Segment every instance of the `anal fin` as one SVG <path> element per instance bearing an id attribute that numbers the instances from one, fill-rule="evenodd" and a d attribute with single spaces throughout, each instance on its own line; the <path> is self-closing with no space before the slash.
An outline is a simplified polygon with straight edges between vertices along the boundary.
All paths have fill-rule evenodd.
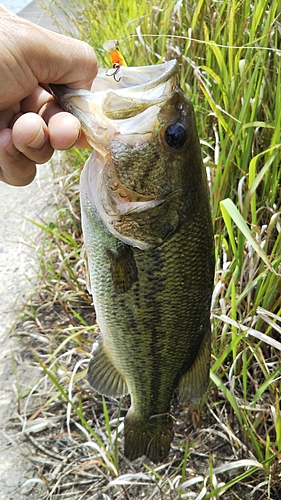
<path id="1" fill-rule="evenodd" d="M 200 399 L 206 391 L 208 386 L 210 373 L 210 362 L 211 348 L 210 344 L 211 338 L 211 334 L 210 329 L 206 332 L 195 360 L 193 364 L 189 369 L 181 378 L 179 384 L 179 400 L 186 403 Z"/>
<path id="2" fill-rule="evenodd" d="M 93 389 L 99 393 L 111 397 L 117 398 L 128 394 L 128 390 L 126 382 L 122 375 L 113 364 L 111 360 L 107 354 L 101 341 L 97 341 L 94 345 L 92 355 L 93 355 L 88 368 L 88 380 Z"/>

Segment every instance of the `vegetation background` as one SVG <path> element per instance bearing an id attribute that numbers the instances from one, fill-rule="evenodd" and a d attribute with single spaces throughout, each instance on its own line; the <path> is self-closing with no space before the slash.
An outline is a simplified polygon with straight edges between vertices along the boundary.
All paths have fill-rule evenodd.
<path id="1" fill-rule="evenodd" d="M 26 306 L 22 316 L 25 347 L 44 371 L 42 377 L 29 393 L 18 391 L 20 421 L 13 423 L 24 438 L 29 440 L 37 479 L 32 482 L 40 491 L 40 499 L 212 499 L 281 499 L 281 414 L 280 410 L 281 368 L 281 172 L 280 167 L 281 129 L 281 5 L 279 1 L 247 0 L 168 0 L 81 0 L 54 0 L 44 6 L 52 16 L 61 8 L 69 23 L 68 33 L 87 41 L 95 48 L 101 66 L 110 66 L 109 56 L 102 47 L 106 40 L 116 38 L 128 65 L 149 65 L 173 58 L 179 61 L 181 86 L 193 102 L 209 184 L 216 248 L 216 271 L 212 310 L 213 342 L 210 387 L 203 400 L 186 408 L 174 401 L 175 437 L 169 456 L 163 464 L 155 466 L 147 461 L 127 462 L 122 453 L 122 421 L 129 405 L 126 397 L 120 402 L 94 394 L 87 384 L 85 375 L 96 330 L 94 310 L 86 290 L 84 265 L 80 255 L 82 243 L 79 206 L 79 174 L 89 152 L 73 150 L 62 162 L 62 176 L 56 172 L 59 196 L 57 220 L 42 222 L 43 244 L 37 251 L 40 264 L 37 291 Z"/>

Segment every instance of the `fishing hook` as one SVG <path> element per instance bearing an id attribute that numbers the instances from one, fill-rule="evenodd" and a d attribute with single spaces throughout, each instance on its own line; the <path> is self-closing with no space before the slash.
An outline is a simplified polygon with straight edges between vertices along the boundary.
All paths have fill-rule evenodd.
<path id="1" fill-rule="evenodd" d="M 116 76 L 119 71 L 121 66 L 119 65 L 121 64 L 116 63 L 113 65 L 114 71 L 114 72 L 110 74 L 108 73 L 105 75 L 113 77 L 116 82 L 120 82 L 121 78 L 121 76 L 118 80 L 116 77 Z"/>

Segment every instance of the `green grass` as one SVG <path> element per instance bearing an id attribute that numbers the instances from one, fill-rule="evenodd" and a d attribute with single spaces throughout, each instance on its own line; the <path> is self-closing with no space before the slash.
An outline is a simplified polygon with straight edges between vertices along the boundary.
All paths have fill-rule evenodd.
<path id="1" fill-rule="evenodd" d="M 102 47 L 107 39 L 117 38 L 128 65 L 147 65 L 174 58 L 179 60 L 181 86 L 191 97 L 195 110 L 203 157 L 209 181 L 216 250 L 216 271 L 212 313 L 213 339 L 211 381 L 208 393 L 201 402 L 184 409 L 175 417 L 176 438 L 168 460 L 162 465 L 153 467 L 149 464 L 129 464 L 122 455 L 122 419 L 128 407 L 128 401 L 103 400 L 89 390 L 85 378 L 84 360 L 90 357 L 91 344 L 96 334 L 91 299 L 85 291 L 85 272 L 80 253 L 82 239 L 79 219 L 78 188 L 79 171 L 87 155 L 75 150 L 68 158 L 68 173 L 59 188 L 67 195 L 60 203 L 57 222 L 42 224 L 45 234 L 40 252 L 40 275 L 38 290 L 41 299 L 25 313 L 34 322 L 44 322 L 50 310 L 58 311 L 53 330 L 47 330 L 48 343 L 43 346 L 42 333 L 33 348 L 45 371 L 48 396 L 44 396 L 36 412 L 30 411 L 29 418 L 58 411 L 67 422 L 69 444 L 76 449 L 66 474 L 60 476 L 60 487 L 69 481 L 68 494 L 76 498 L 94 498 L 102 490 L 106 499 L 168 498 L 227 499 L 279 499 L 281 494 L 281 416 L 280 412 L 281 370 L 281 170 L 280 159 L 281 137 L 281 37 L 280 32 L 281 2 L 264 2 L 259 0 L 166 2 L 160 0 L 141 2 L 134 1 L 58 1 L 50 4 L 49 9 L 58 4 L 75 26 L 76 34 L 95 48 L 101 66 L 110 66 L 109 57 Z M 44 498 L 63 498 L 49 468 L 44 474 L 54 492 Z M 80 487 L 71 484 L 78 476 Z M 81 471 L 75 477 L 73 469 Z"/>

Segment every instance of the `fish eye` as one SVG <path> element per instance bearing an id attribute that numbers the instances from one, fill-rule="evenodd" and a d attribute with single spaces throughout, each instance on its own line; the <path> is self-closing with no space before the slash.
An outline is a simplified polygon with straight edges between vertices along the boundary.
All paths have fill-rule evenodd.
<path id="1" fill-rule="evenodd" d="M 164 136 L 165 141 L 167 145 L 174 149 L 180 149 L 185 145 L 187 138 L 187 131 L 185 126 L 181 123 L 175 123 L 170 125 L 169 125 L 165 131 Z"/>

